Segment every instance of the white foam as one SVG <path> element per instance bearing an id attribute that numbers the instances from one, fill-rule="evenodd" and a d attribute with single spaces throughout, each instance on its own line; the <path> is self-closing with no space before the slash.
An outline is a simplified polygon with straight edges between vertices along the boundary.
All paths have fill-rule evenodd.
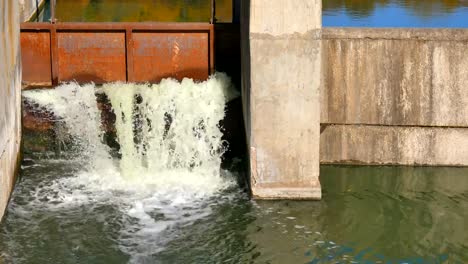
<path id="1" fill-rule="evenodd" d="M 66 84 L 50 90 L 24 91 L 23 96 L 27 99 L 52 110 L 56 116 L 65 122 L 69 132 L 81 146 L 79 154 L 82 162 L 87 162 L 87 166 L 81 171 L 86 174 L 82 180 L 98 175 L 95 184 L 118 189 L 144 188 L 151 186 L 159 188 L 189 189 L 207 194 L 215 192 L 226 184 L 220 173 L 221 157 L 224 151 L 221 139 L 222 133 L 218 124 L 223 117 L 226 102 L 236 96 L 229 79 L 225 74 L 218 73 L 205 82 L 197 83 L 190 79 L 184 79 L 181 83 L 168 78 L 156 85 L 145 85 L 117 83 L 106 84 L 99 90 L 92 84 L 81 86 L 75 83 Z M 121 160 L 113 160 L 109 154 L 109 148 L 102 141 L 103 133 L 101 129 L 101 114 L 97 106 L 95 93 L 102 90 L 109 98 L 116 116 L 117 139 L 120 145 Z M 135 95 L 141 96 L 141 104 L 135 104 Z M 141 141 L 135 145 L 134 140 L 137 135 Z M 142 122 L 134 122 L 137 114 Z M 171 120 L 168 128 L 168 116 Z M 139 127 L 135 128 L 136 123 Z"/>
<path id="2" fill-rule="evenodd" d="M 104 85 L 101 89 L 92 84 L 81 86 L 75 83 L 62 85 L 52 90 L 27 91 L 22 94 L 25 98 L 51 110 L 59 119 L 64 121 L 68 131 L 80 146 L 75 159 L 80 169 L 71 176 L 51 180 L 47 185 L 36 188 L 30 206 L 46 206 L 48 210 L 53 210 L 100 203 L 110 203 L 116 205 L 128 220 L 121 231 L 121 250 L 134 257 L 133 261 L 137 262 L 140 257 L 149 256 L 161 250 L 167 238 L 161 235 L 169 230 L 171 226 L 190 223 L 211 213 L 210 207 L 205 205 L 206 199 L 233 185 L 234 181 L 229 172 L 221 170 L 221 157 L 224 151 L 219 122 L 223 119 L 226 102 L 237 96 L 227 76 L 218 73 L 205 82 L 197 83 L 187 78 L 180 82 L 168 79 L 156 85 L 113 83 Z M 112 158 L 108 146 L 103 143 L 103 133 L 101 127 L 101 114 L 97 106 L 95 93 L 103 93 L 108 96 L 116 117 L 116 129 L 120 150 L 121 159 Z M 155 212 L 164 215 L 163 219 L 154 219 L 150 213 Z M 141 97 L 141 103 L 136 103 L 135 96 Z M 134 144 L 134 137 L 139 137 L 139 142 Z M 168 127 L 168 116 L 172 119 Z"/>

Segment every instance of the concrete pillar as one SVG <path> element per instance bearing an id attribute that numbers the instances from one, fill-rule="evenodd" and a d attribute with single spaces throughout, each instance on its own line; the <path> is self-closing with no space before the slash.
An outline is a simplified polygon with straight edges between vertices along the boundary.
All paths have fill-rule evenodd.
<path id="1" fill-rule="evenodd" d="M 242 2 L 241 23 L 242 45 L 242 91 L 250 160 L 250 181 L 252 193 L 255 198 L 266 199 L 321 199 L 321 190 L 319 179 L 320 94 L 321 78 L 321 0 L 248 0 Z"/>
<path id="2" fill-rule="evenodd" d="M 20 41 L 19 37 L 20 29 L 19 25 L 20 19 L 20 9 L 18 1 L 12 1 L 0 0 L 0 220 L 1 220 L 11 192 L 13 188 L 19 157 L 21 130 L 21 100 L 20 96 L 21 86 L 21 70 L 20 47 Z"/>

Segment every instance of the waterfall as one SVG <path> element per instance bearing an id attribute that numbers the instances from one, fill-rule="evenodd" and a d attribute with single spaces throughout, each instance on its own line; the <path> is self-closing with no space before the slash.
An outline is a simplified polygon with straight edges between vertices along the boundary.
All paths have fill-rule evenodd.
<path id="1" fill-rule="evenodd" d="M 182 188 L 204 193 L 213 193 L 227 183 L 221 172 L 221 159 L 226 147 L 222 139 L 222 128 L 218 125 L 224 117 L 226 103 L 238 95 L 233 88 L 228 75 L 217 73 L 204 82 L 197 83 L 190 79 L 185 79 L 180 82 L 172 79 L 166 79 L 157 84 L 143 84 L 109 83 L 97 88 L 95 84 L 79 85 L 75 83 L 64 84 L 54 89 L 27 91 L 22 94 L 26 99 L 48 109 L 65 124 L 68 132 L 73 138 L 77 146 L 76 155 L 84 165 L 83 171 L 92 172 L 110 180 L 101 179 L 102 184 L 120 182 L 120 185 L 150 185 L 155 188 L 164 189 Z M 105 96 L 109 99 L 115 119 L 116 138 L 120 146 L 118 158 L 110 156 L 110 147 L 103 143 L 103 134 L 101 115 L 96 98 L 96 93 Z"/>

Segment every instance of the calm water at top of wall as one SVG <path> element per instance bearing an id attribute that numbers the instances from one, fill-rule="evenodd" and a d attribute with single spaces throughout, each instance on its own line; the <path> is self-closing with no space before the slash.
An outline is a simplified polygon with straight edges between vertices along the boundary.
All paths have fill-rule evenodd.
<path id="1" fill-rule="evenodd" d="M 468 0 L 323 0 L 323 26 L 328 27 L 435 27 L 464 28 L 468 27 Z"/>
<path id="2" fill-rule="evenodd" d="M 323 26 L 339 27 L 343 26 L 356 27 L 435 27 L 464 28 L 468 27 L 468 0 L 323 0 Z M 69 0 L 57 0 L 57 10 L 56 15 L 59 21 L 64 22 L 140 22 L 144 21 L 177 22 L 207 22 L 210 18 L 210 0 Z M 216 0 L 216 16 L 219 22 L 232 22 L 232 0 Z M 42 21 L 48 21 L 50 14 L 46 11 Z"/>
<path id="3" fill-rule="evenodd" d="M 56 17 L 59 22 L 145 22 L 149 21 L 168 22 L 209 22 L 211 9 L 211 0 L 57 0 L 56 9 Z M 232 0 L 216 0 L 216 17 L 219 22 L 230 22 L 232 19 Z"/>

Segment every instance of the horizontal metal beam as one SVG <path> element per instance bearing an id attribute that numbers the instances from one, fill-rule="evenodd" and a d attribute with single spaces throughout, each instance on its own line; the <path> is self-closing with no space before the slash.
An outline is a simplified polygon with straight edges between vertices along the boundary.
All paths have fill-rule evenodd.
<path id="1" fill-rule="evenodd" d="M 155 22 L 95 22 L 91 23 L 85 22 L 62 22 L 53 24 L 49 23 L 39 23 L 25 22 L 21 24 L 21 30 L 24 31 L 38 30 L 36 31 L 56 29 L 58 31 L 126 31 L 129 29 L 135 31 L 143 31 L 147 30 L 156 31 L 209 31 L 212 27 L 212 25 L 208 23 L 177 23 Z"/>
<path id="2" fill-rule="evenodd" d="M 21 37 L 23 53 L 23 79 L 24 83 L 34 86 L 48 82 L 52 85 L 56 85 L 60 82 L 74 80 L 81 82 L 90 82 L 101 83 L 111 81 L 146 82 L 158 82 L 163 78 L 169 77 L 179 79 L 186 77 L 202 80 L 207 78 L 209 74 L 214 73 L 214 25 L 207 23 L 162 23 L 158 22 L 132 23 L 109 22 L 99 23 L 70 22 L 65 23 L 21 23 Z"/>

